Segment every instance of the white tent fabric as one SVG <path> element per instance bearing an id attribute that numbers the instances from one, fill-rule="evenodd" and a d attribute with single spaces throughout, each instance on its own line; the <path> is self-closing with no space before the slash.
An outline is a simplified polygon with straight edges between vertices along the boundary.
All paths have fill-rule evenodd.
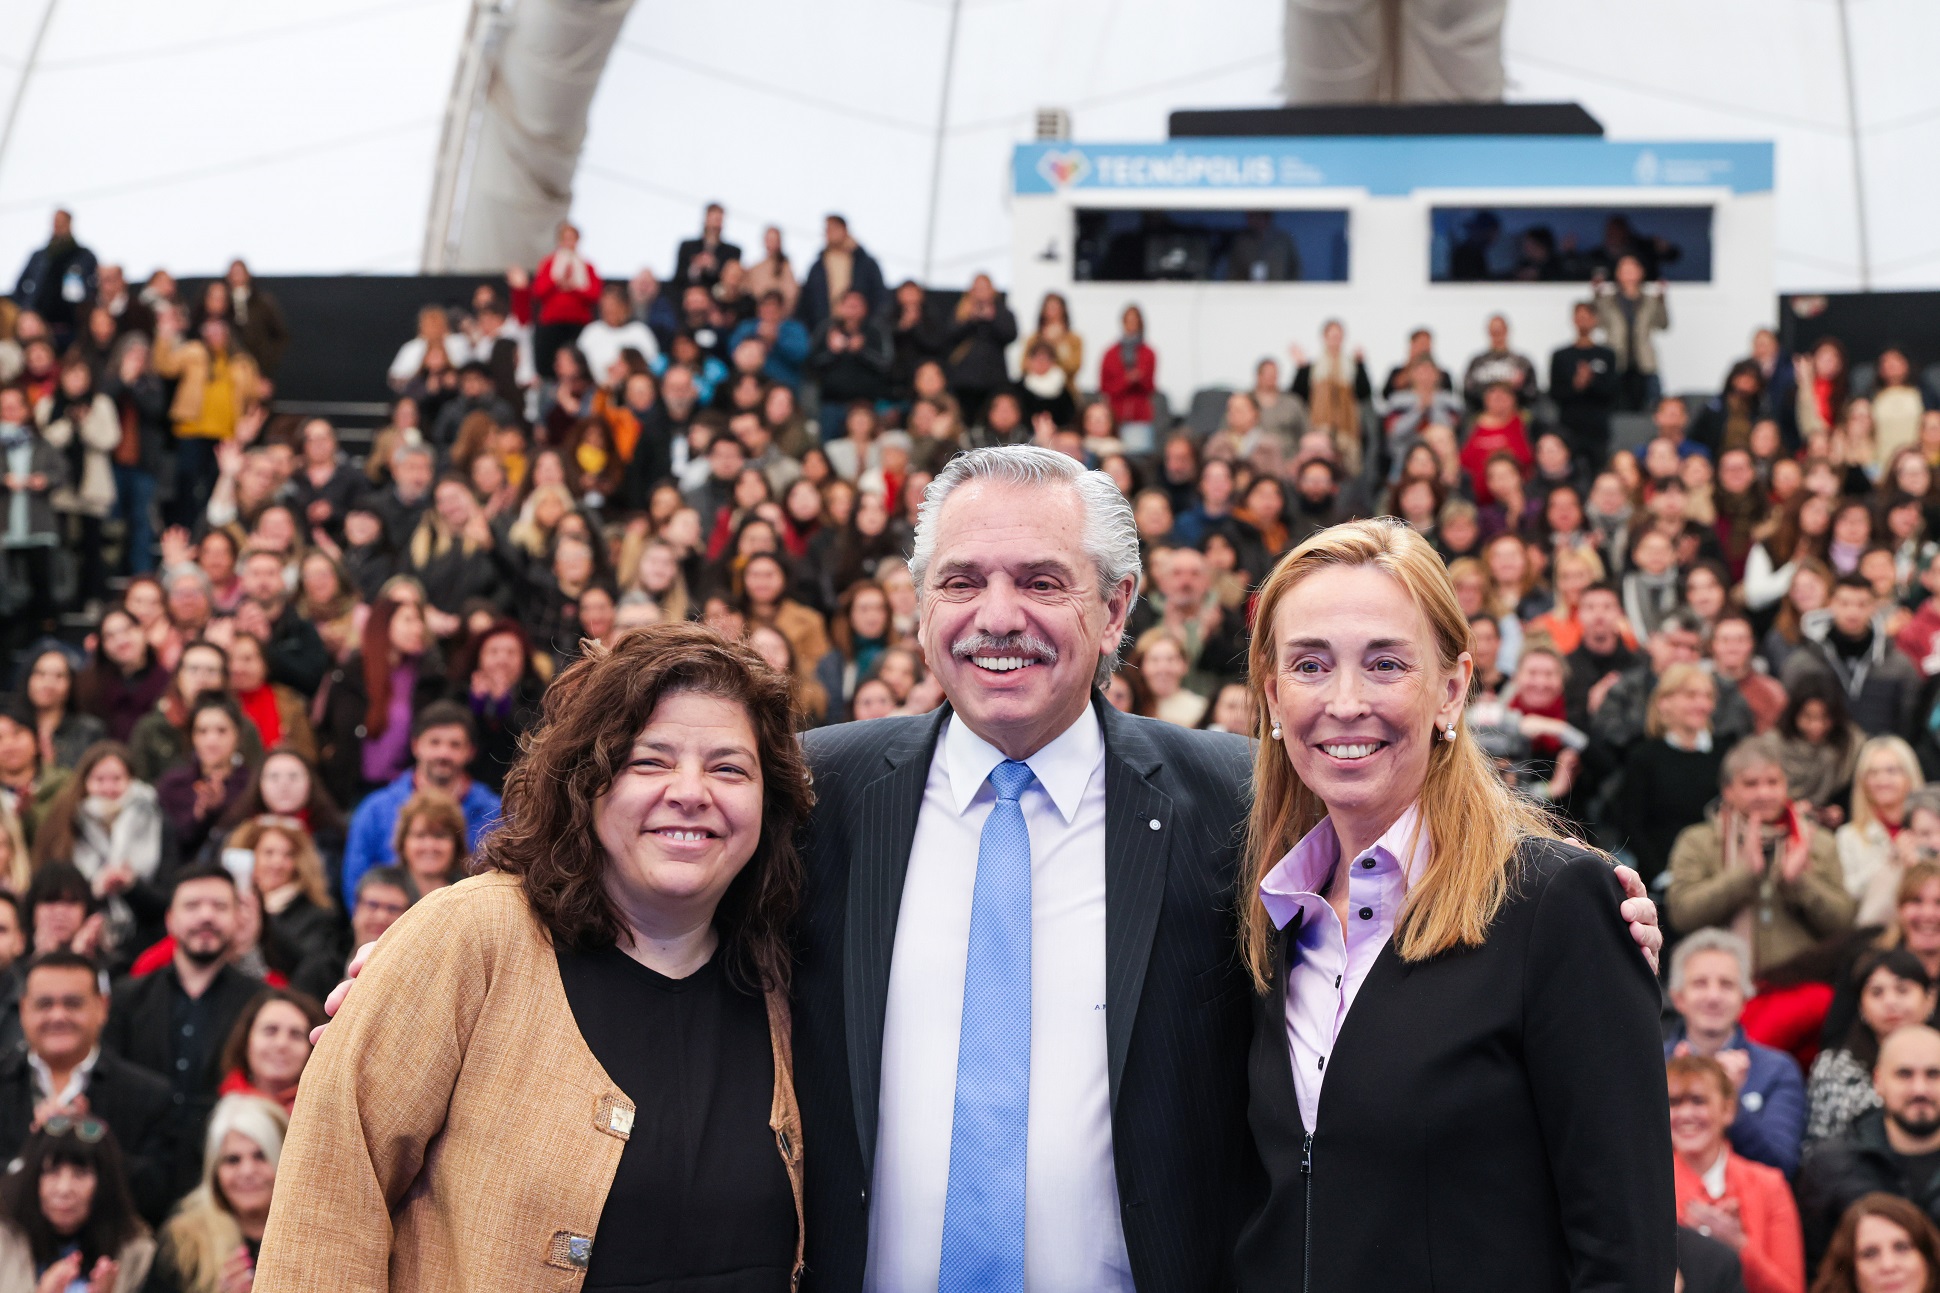
<path id="1" fill-rule="evenodd" d="M 572 203 L 591 257 L 608 275 L 667 268 L 710 198 L 729 206 L 729 236 L 757 254 L 763 224 L 779 224 L 798 263 L 814 256 L 823 213 L 839 209 L 890 274 L 958 284 L 980 269 L 1008 278 L 1007 161 L 1012 144 L 1032 137 L 1036 107 L 1065 107 L 1080 140 L 1160 140 L 1170 109 L 1271 104 L 1282 80 L 1283 0 L 1232 0 L 1217 7 L 1144 0 L 722 0 L 699 6 L 641 0 L 628 17 L 594 100 Z M 469 0 L 334 0 L 303 6 L 282 0 L 0 0 L 0 23 L 15 36 L 0 54 L 0 109 L 11 103 L 44 15 L 51 15 L 0 157 L 0 280 L 44 239 L 52 206 L 71 205 L 82 240 L 139 275 L 160 264 L 182 273 L 209 272 L 240 252 L 261 272 L 406 272 L 420 265 L 439 133 L 470 8 Z M 1789 290 L 1940 286 L 1940 237 L 1925 214 L 1939 206 L 1940 84 L 1918 63 L 1940 40 L 1940 7 L 1922 0 L 1640 0 L 1510 0 L 1504 43 L 1510 99 L 1581 101 L 1618 138 L 1777 140 L 1779 285 Z M 1857 73 L 1847 90 L 1844 30 Z M 1857 212 L 1866 198 L 1864 254 Z"/>

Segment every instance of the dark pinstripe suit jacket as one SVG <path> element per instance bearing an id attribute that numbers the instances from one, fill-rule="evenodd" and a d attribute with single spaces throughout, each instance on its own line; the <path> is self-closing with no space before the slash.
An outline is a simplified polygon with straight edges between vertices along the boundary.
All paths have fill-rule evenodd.
<path id="1" fill-rule="evenodd" d="M 1250 993 L 1236 953 L 1236 878 L 1250 789 L 1250 751 L 1246 740 L 1123 715 L 1097 699 L 1105 736 L 1107 1032 L 1115 1166 L 1131 1268 L 1140 1293 L 1194 1293 L 1230 1288 L 1238 1228 L 1263 1195 L 1263 1175 L 1246 1123 Z M 805 738 L 819 801 L 804 841 L 807 882 L 795 983 L 795 1067 L 806 1158 L 807 1287 L 819 1293 L 855 1293 L 864 1276 L 887 991 L 903 884 L 928 772 L 944 714 L 818 728 Z"/>

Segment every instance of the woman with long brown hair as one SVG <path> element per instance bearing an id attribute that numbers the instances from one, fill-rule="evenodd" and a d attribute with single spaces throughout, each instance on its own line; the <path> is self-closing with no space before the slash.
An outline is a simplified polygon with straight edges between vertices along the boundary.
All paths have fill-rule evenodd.
<path id="1" fill-rule="evenodd" d="M 377 597 L 362 630 L 360 649 L 331 674 L 321 703 L 320 761 L 330 793 L 340 802 L 354 802 L 364 791 L 393 781 L 411 762 L 409 733 L 411 716 L 448 692 L 442 658 L 428 628 L 421 595 L 402 598 L 392 589 Z"/>
<path id="2" fill-rule="evenodd" d="M 1388 519 L 1341 524 L 1312 536 L 1280 563 L 1260 592 L 1249 659 L 1252 688 L 1268 733 L 1256 749 L 1241 945 L 1258 997 L 1249 1118 L 1269 1181 L 1263 1205 L 1244 1227 L 1235 1257 L 1239 1288 L 1429 1289 L 1447 1278 L 1433 1254 L 1461 1252 L 1463 1288 L 1668 1287 L 1673 1279 L 1674 1198 L 1656 979 L 1613 912 L 1620 887 L 1608 858 L 1568 840 L 1541 810 L 1510 792 L 1462 718 L 1473 684 L 1469 626 L 1435 549 L 1407 526 Z"/>
<path id="3" fill-rule="evenodd" d="M 645 1286 L 699 1269 L 737 1287 L 787 1289 L 800 1272 L 801 1130 L 793 1093 L 788 1005 L 789 935 L 803 875 L 794 840 L 812 802 L 785 681 L 750 651 L 697 626 L 659 624 L 579 659 L 553 685 L 527 754 L 507 779 L 504 824 L 486 838 L 480 874 L 424 898 L 388 930 L 306 1070 L 257 1278 L 273 1289 L 539 1287 L 583 1276 L 592 1287 Z"/>
<path id="4" fill-rule="evenodd" d="M 1848 1208 L 1833 1236 L 1810 1293 L 1936 1293 L 1940 1288 L 1940 1232 L 1916 1204 L 1897 1195 L 1876 1192 L 1862 1197 Z"/>

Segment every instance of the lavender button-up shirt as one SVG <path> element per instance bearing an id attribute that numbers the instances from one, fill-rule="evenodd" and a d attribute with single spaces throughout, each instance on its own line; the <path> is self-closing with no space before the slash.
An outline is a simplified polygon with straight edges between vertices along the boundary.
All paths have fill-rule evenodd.
<path id="1" fill-rule="evenodd" d="M 1260 886 L 1261 899 L 1276 927 L 1283 928 L 1297 915 L 1303 917 L 1289 960 L 1285 1013 L 1296 1093 L 1304 1126 L 1310 1134 L 1316 1129 L 1318 1106 L 1327 1064 L 1354 999 L 1383 947 L 1389 942 L 1412 882 L 1422 874 L 1432 848 L 1416 802 L 1370 848 L 1351 861 L 1345 930 L 1325 897 L 1340 859 L 1340 843 L 1330 820 L 1322 819 L 1271 871 Z"/>

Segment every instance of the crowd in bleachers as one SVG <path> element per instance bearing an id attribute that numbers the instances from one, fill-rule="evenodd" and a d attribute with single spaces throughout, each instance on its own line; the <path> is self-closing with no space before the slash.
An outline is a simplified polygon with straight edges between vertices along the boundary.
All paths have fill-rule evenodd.
<path id="1" fill-rule="evenodd" d="M 1641 870 L 1674 937 L 1666 1043 L 1681 1220 L 1732 1250 L 1750 1291 L 1869 1287 L 1879 1261 L 1934 1259 L 1940 1204 L 1940 1033 L 1928 1032 L 1940 967 L 1940 760 L 1940 404 L 1898 349 L 1856 363 L 1830 338 L 1795 357 L 1762 328 L 1713 394 L 1665 394 L 1658 359 L 1677 345 L 1666 289 L 1623 253 L 1573 311 L 1576 341 L 1544 357 L 1516 349 L 1512 287 L 1464 363 L 1424 329 L 1379 384 L 1343 323 L 1328 323 L 1314 353 L 1259 359 L 1249 388 L 1195 392 L 1176 421 L 1137 305 L 1091 351 L 1056 294 L 1023 315 L 981 274 L 959 295 L 892 283 L 839 216 L 812 261 L 792 259 L 773 228 L 756 256 L 726 241 L 718 206 L 662 275 L 603 276 L 569 224 L 548 256 L 459 302 L 428 302 L 390 367 L 390 415 L 354 459 L 329 421 L 280 413 L 274 380 L 288 348 L 308 345 L 242 263 L 190 287 L 159 271 L 138 285 L 80 243 L 65 212 L 0 311 L 0 618 L 8 683 L 0 720 L 0 1157 L 17 1159 L 0 1195 L 0 1266 L 113 1263 L 121 1286 L 229 1291 L 254 1260 L 284 1123 L 321 1009 L 353 946 L 374 939 L 423 893 L 462 876 L 553 674 L 638 625 L 693 619 L 749 644 L 793 681 L 801 727 L 928 710 L 941 701 L 914 640 L 918 596 L 906 558 L 924 486 L 966 446 L 1038 443 L 1104 470 L 1126 494 L 1143 540 L 1146 580 L 1108 700 L 1176 724 L 1255 731 L 1244 675 L 1251 594 L 1280 556 L 1325 525 L 1377 512 L 1403 517 L 1442 552 L 1472 627 L 1479 694 L 1468 715 L 1507 778 Z M 60 1213 L 54 1177 L 90 1180 L 88 1199 Z"/>

